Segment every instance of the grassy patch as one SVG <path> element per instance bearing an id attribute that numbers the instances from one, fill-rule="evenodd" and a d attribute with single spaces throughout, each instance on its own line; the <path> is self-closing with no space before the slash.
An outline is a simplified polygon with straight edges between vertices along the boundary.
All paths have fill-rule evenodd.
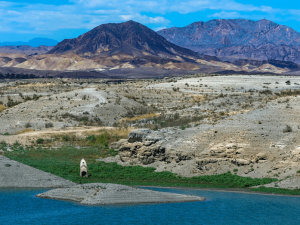
<path id="1" fill-rule="evenodd" d="M 94 146 L 79 149 L 68 145 L 58 149 L 51 149 L 48 147 L 32 147 L 24 148 L 16 144 L 13 147 L 14 152 L 7 152 L 4 145 L 0 146 L 5 152 L 5 156 L 25 164 L 70 180 L 77 183 L 82 183 L 105 182 L 132 185 L 146 185 L 200 187 L 236 188 L 242 188 L 265 184 L 277 181 L 277 179 L 269 178 L 256 179 L 245 177 L 240 177 L 229 172 L 224 174 L 207 176 L 203 176 L 188 178 L 179 176 L 170 172 L 154 172 L 155 168 L 136 166 L 127 166 L 125 167 L 112 163 L 97 162 L 96 159 L 100 157 L 114 156 L 118 153 L 112 149 L 106 148 L 99 144 Z M 92 176 L 88 178 L 81 178 L 79 175 L 79 163 L 82 158 L 86 160 L 88 165 L 89 173 Z"/>
<path id="2" fill-rule="evenodd" d="M 79 137 L 73 134 L 53 135 L 52 138 L 51 140 L 46 140 L 45 141 L 44 143 L 48 143 L 48 145 L 51 144 L 51 141 L 52 140 L 59 141 L 64 143 L 64 145 L 68 145 L 73 146 L 71 145 L 86 146 L 96 146 L 101 145 L 107 147 L 111 144 L 111 143 L 116 142 L 123 138 L 127 138 L 130 131 L 126 130 L 113 130 L 109 131 L 105 130 L 99 130 L 97 131 L 88 131 L 84 133 L 87 137 L 85 138 Z"/>
<path id="3" fill-rule="evenodd" d="M 34 130 L 29 128 L 27 128 L 21 131 L 17 132 L 17 134 L 21 134 L 31 132 L 35 131 Z"/>
<path id="4" fill-rule="evenodd" d="M 252 188 L 249 190 L 253 191 L 265 193 L 283 194 L 292 195 L 300 195 L 300 189 L 295 189 L 293 190 L 280 188 L 264 187 L 260 187 L 258 188 Z"/>
<path id="5" fill-rule="evenodd" d="M 120 122 L 125 121 L 137 121 L 143 119 L 151 119 L 160 115 L 156 113 L 148 113 L 150 114 L 146 114 L 138 116 L 137 116 L 130 118 L 126 117 L 121 119 Z"/>
<path id="6" fill-rule="evenodd" d="M 4 105 L 0 104 L 0 113 L 6 109 L 6 107 Z"/>

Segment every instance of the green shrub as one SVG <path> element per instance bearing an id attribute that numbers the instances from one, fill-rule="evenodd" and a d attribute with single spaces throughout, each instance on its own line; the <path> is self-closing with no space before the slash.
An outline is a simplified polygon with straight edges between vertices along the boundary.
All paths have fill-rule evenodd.
<path id="1" fill-rule="evenodd" d="M 288 132 L 292 132 L 292 127 L 288 125 L 286 125 L 286 126 L 283 130 L 284 133 Z"/>
<path id="2" fill-rule="evenodd" d="M 112 138 L 110 134 L 106 131 L 100 135 L 97 136 L 93 135 L 90 136 L 85 139 L 87 140 L 89 145 L 93 146 L 98 145 L 106 146 L 107 147 L 109 143 L 109 140 Z"/>
<path id="3" fill-rule="evenodd" d="M 62 137 L 62 141 L 67 142 L 71 141 L 71 140 L 70 136 L 66 135 L 63 135 Z"/>
<path id="4" fill-rule="evenodd" d="M 39 139 L 36 140 L 36 143 L 39 144 L 43 144 L 44 143 L 44 139 L 39 138 Z"/>
<path id="5" fill-rule="evenodd" d="M 48 122 L 50 123 L 45 123 L 45 128 L 50 128 L 54 127 L 53 124 L 54 123 Z"/>
<path id="6" fill-rule="evenodd" d="M 29 128 L 33 126 L 29 123 L 31 122 L 28 122 L 25 124 L 25 128 Z"/>

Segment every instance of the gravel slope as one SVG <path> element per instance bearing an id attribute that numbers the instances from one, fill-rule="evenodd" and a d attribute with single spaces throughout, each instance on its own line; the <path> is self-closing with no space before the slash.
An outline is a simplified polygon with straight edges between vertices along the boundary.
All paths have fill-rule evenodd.
<path id="1" fill-rule="evenodd" d="M 72 182 L 51 174 L 42 171 L 7 158 L 0 155 L 0 188 L 4 187 L 41 188 L 49 188 L 66 187 L 70 187 L 76 184 Z"/>

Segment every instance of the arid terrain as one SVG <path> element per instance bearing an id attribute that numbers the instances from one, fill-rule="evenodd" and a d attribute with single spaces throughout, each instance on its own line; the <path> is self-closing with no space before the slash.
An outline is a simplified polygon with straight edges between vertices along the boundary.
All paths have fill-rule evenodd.
<path id="1" fill-rule="evenodd" d="M 122 165 L 139 165 L 153 167 L 158 171 L 169 171 L 188 177 L 203 175 L 221 174 L 230 171 L 240 176 L 248 176 L 254 178 L 270 177 L 281 179 L 278 183 L 272 184 L 272 187 L 299 188 L 298 178 L 300 165 L 300 142 L 298 138 L 300 131 L 300 78 L 291 76 L 243 75 L 214 75 L 197 74 L 153 80 L 124 80 L 120 82 L 104 79 L 83 80 L 71 79 L 47 79 L 7 81 L 0 83 L 0 141 L 12 145 L 16 142 L 29 146 L 42 138 L 46 140 L 60 134 L 68 134 L 79 140 L 94 132 L 101 130 L 114 130 L 130 133 L 129 138 L 113 143 L 111 147 L 119 151 L 117 156 L 98 160 L 109 162 L 117 162 Z M 61 145 L 58 141 L 52 145 Z"/>

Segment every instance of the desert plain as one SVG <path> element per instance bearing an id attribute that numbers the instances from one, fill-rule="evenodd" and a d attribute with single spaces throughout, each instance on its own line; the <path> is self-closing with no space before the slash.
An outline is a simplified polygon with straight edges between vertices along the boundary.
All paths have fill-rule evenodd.
<path id="1" fill-rule="evenodd" d="M 135 79 L 119 80 L 97 79 L 55 79 L 7 80 L 0 83 L 0 142 L 7 147 L 0 150 L 0 154 L 5 155 L 7 151 L 14 151 L 13 145 L 17 143 L 22 146 L 35 146 L 42 144 L 56 148 L 63 146 L 65 141 L 77 143 L 93 134 L 99 134 L 105 131 L 123 133 L 123 138 L 108 144 L 118 153 L 113 156 L 97 158 L 97 161 L 114 162 L 123 166 L 133 166 L 154 167 L 156 172 L 169 171 L 183 177 L 223 174 L 228 171 L 241 177 L 262 178 L 275 178 L 279 180 L 264 186 L 279 188 L 296 189 L 300 188 L 300 114 L 300 78 L 293 76 L 269 75 L 236 75 L 194 74 L 181 76 L 167 77 L 163 79 Z M 68 136 L 67 140 L 60 139 L 56 136 Z"/>

